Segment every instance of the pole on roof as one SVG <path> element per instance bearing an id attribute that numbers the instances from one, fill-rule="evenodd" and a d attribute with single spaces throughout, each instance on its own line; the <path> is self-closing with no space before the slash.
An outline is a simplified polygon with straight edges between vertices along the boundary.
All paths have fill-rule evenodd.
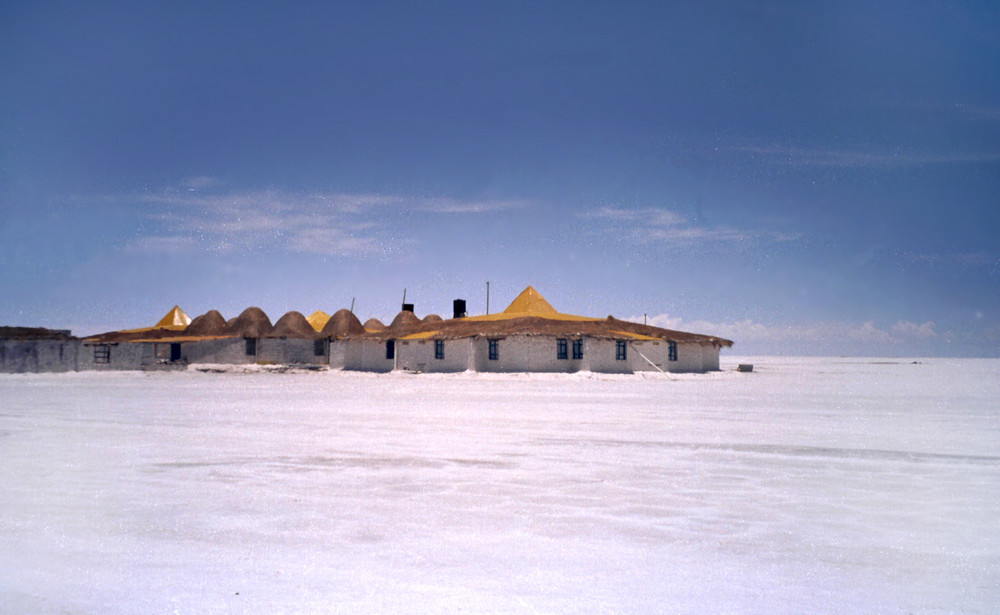
<path id="1" fill-rule="evenodd" d="M 486 288 L 487 292 L 486 297 L 486 312 L 487 316 L 490 312 L 489 311 L 490 287 L 490 283 L 488 280 L 486 283 Z"/>
<path id="2" fill-rule="evenodd" d="M 352 314 L 354 313 L 355 299 L 356 298 L 352 297 L 352 301 L 350 311 Z"/>
<path id="3" fill-rule="evenodd" d="M 404 306 L 406 302 L 406 288 L 404 288 L 402 303 Z"/>
<path id="4" fill-rule="evenodd" d="M 644 325 L 648 324 L 647 323 L 647 315 L 648 314 L 644 313 Z"/>

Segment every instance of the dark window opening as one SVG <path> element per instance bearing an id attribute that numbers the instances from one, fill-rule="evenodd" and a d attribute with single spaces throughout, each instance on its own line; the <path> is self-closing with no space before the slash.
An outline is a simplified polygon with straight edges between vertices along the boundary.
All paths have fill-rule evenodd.
<path id="1" fill-rule="evenodd" d="M 390 360 L 395 358 L 395 340 L 388 340 L 386 343 L 386 359 Z"/>
<path id="2" fill-rule="evenodd" d="M 169 360 L 172 362 L 181 360 L 181 343 L 170 343 L 170 351 Z"/>
<path id="3" fill-rule="evenodd" d="M 326 351 L 326 339 L 318 339 L 314 341 L 314 356 L 324 356 Z"/>
<path id="4" fill-rule="evenodd" d="M 498 344 L 499 340 L 495 339 L 489 339 L 488 342 L 488 346 L 489 360 L 498 360 L 499 356 L 498 348 Z"/>
<path id="5" fill-rule="evenodd" d="M 678 361 L 678 350 L 677 343 L 671 340 L 668 344 L 668 361 Z"/>
<path id="6" fill-rule="evenodd" d="M 583 340 L 574 340 L 572 346 L 572 357 L 574 360 L 583 359 Z"/>
<path id="7" fill-rule="evenodd" d="M 106 364 L 110 363 L 110 346 L 105 344 L 94 345 L 94 363 L 99 364 Z"/>
<path id="8" fill-rule="evenodd" d="M 245 355 L 250 356 L 256 355 L 257 351 L 257 338 L 245 338 Z"/>
<path id="9" fill-rule="evenodd" d="M 568 358 L 568 344 L 566 339 L 557 339 L 557 359 L 564 360 Z"/>
<path id="10" fill-rule="evenodd" d="M 435 359 L 439 360 L 443 360 L 445 358 L 444 349 L 444 340 L 435 340 L 434 345 Z"/>
<path id="11" fill-rule="evenodd" d="M 625 341 L 616 341 L 616 360 L 627 360 L 627 347 Z"/>

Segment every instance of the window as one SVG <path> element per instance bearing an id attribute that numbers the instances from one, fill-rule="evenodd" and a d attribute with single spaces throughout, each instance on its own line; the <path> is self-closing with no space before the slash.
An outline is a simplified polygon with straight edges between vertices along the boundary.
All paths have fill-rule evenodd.
<path id="1" fill-rule="evenodd" d="M 105 344 L 94 345 L 94 363 L 99 364 L 110 364 L 110 345 Z"/>
<path id="2" fill-rule="evenodd" d="M 568 347 L 566 339 L 557 339 L 557 359 L 564 360 L 568 358 Z"/>
<path id="3" fill-rule="evenodd" d="M 257 349 L 257 338 L 245 338 L 245 354 L 248 356 L 256 355 Z"/>
<path id="4" fill-rule="evenodd" d="M 395 359 L 395 340 L 388 340 L 386 343 L 386 360 Z"/>
<path id="5" fill-rule="evenodd" d="M 488 339 L 488 346 L 489 360 L 498 360 L 499 356 L 498 348 L 498 344 L 499 340 L 495 339 Z"/>
<path id="6" fill-rule="evenodd" d="M 443 360 L 445 358 L 444 349 L 444 340 L 435 340 L 434 347 L 435 359 L 439 360 Z"/>
<path id="7" fill-rule="evenodd" d="M 668 361 L 678 361 L 678 350 L 677 343 L 673 341 L 668 341 Z"/>
<path id="8" fill-rule="evenodd" d="M 323 339 L 318 339 L 314 341 L 314 356 L 324 356 L 326 349 L 326 344 L 327 340 Z"/>
<path id="9" fill-rule="evenodd" d="M 583 358 L 583 340 L 578 339 L 573 341 L 572 348 L 572 357 L 575 361 Z"/>
<path id="10" fill-rule="evenodd" d="M 172 362 L 180 361 L 182 356 L 180 343 L 171 343 L 169 351 L 170 352 L 169 359 Z"/>
<path id="11" fill-rule="evenodd" d="M 620 340 L 616 342 L 616 360 L 627 360 L 627 351 L 626 342 Z"/>

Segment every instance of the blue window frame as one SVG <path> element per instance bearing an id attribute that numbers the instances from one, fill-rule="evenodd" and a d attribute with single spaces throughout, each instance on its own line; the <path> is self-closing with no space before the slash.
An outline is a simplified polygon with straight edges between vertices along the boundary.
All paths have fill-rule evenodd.
<path id="1" fill-rule="evenodd" d="M 620 340 L 616 342 L 616 360 L 627 360 L 627 349 L 626 342 Z"/>
<path id="2" fill-rule="evenodd" d="M 572 346 L 572 357 L 574 360 L 583 359 L 583 340 L 578 339 L 573 341 Z"/>
<path id="3" fill-rule="evenodd" d="M 434 340 L 434 347 L 435 359 L 439 360 L 443 360 L 445 358 L 444 349 L 444 340 Z"/>
<path id="4" fill-rule="evenodd" d="M 678 351 L 677 342 L 669 341 L 668 344 L 668 361 L 678 361 Z"/>
<path id="5" fill-rule="evenodd" d="M 497 339 L 488 339 L 488 346 L 489 360 L 498 360 L 499 356 L 498 346 L 499 340 Z"/>
<path id="6" fill-rule="evenodd" d="M 557 339 L 557 359 L 564 360 L 568 358 L 568 343 L 566 339 Z"/>

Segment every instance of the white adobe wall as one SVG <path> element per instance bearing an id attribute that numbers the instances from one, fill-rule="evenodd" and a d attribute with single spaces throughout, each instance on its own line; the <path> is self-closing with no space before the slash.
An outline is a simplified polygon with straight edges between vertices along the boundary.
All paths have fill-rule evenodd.
<path id="1" fill-rule="evenodd" d="M 315 341 L 311 339 L 285 338 L 259 338 L 257 349 L 257 361 L 261 362 L 281 364 L 324 364 L 328 362 L 325 352 L 317 357 L 315 353 Z"/>
<path id="2" fill-rule="evenodd" d="M 405 340 L 396 342 L 396 369 L 419 372 L 458 372 L 465 371 L 473 367 L 473 344 L 471 338 L 444 340 L 444 359 L 435 359 L 435 342 L 431 340 Z"/>
<path id="3" fill-rule="evenodd" d="M 721 347 L 714 345 L 706 345 L 702 347 L 703 361 L 703 371 L 720 371 L 720 355 Z"/>
<path id="4" fill-rule="evenodd" d="M 616 360 L 616 340 L 605 339 L 587 338 L 584 345 L 584 355 L 590 370 L 594 372 L 609 373 L 629 373 L 635 370 L 639 362 L 651 369 L 631 348 L 627 348 L 627 360 Z"/>
<path id="5" fill-rule="evenodd" d="M 395 360 L 385 358 L 386 352 L 386 343 L 371 340 L 349 339 L 334 341 L 331 346 L 331 365 L 338 367 L 334 362 L 342 363 L 342 369 L 349 370 L 384 372 L 393 371 Z M 399 342 L 396 343 L 398 353 Z"/>
<path id="6" fill-rule="evenodd" d="M 129 370 L 141 370 L 144 360 L 144 355 L 153 355 L 152 343 L 131 343 L 127 342 L 104 344 L 110 348 L 109 363 L 95 363 L 95 349 L 103 344 L 86 342 L 81 345 L 78 357 L 78 370 L 83 371 L 106 371 Z"/>
<path id="7" fill-rule="evenodd" d="M 490 372 L 576 372 L 587 368 L 588 345 L 591 340 L 584 339 L 584 360 L 572 360 L 572 338 L 566 338 L 568 359 L 557 359 L 557 337 L 540 336 L 512 335 L 499 339 L 498 360 L 489 360 L 489 338 L 477 338 L 473 340 L 474 367 L 477 371 Z"/>
<path id="8" fill-rule="evenodd" d="M 68 372 L 76 370 L 80 345 L 80 341 L 72 340 L 0 340 L 0 373 Z"/>
<path id="9" fill-rule="evenodd" d="M 190 364 L 207 363 L 232 364 L 251 364 L 257 362 L 257 355 L 246 355 L 246 342 L 244 338 L 223 338 L 212 340 L 205 340 L 190 342 L 183 342 L 181 351 L 182 355 L 181 360 L 186 361 Z"/>

